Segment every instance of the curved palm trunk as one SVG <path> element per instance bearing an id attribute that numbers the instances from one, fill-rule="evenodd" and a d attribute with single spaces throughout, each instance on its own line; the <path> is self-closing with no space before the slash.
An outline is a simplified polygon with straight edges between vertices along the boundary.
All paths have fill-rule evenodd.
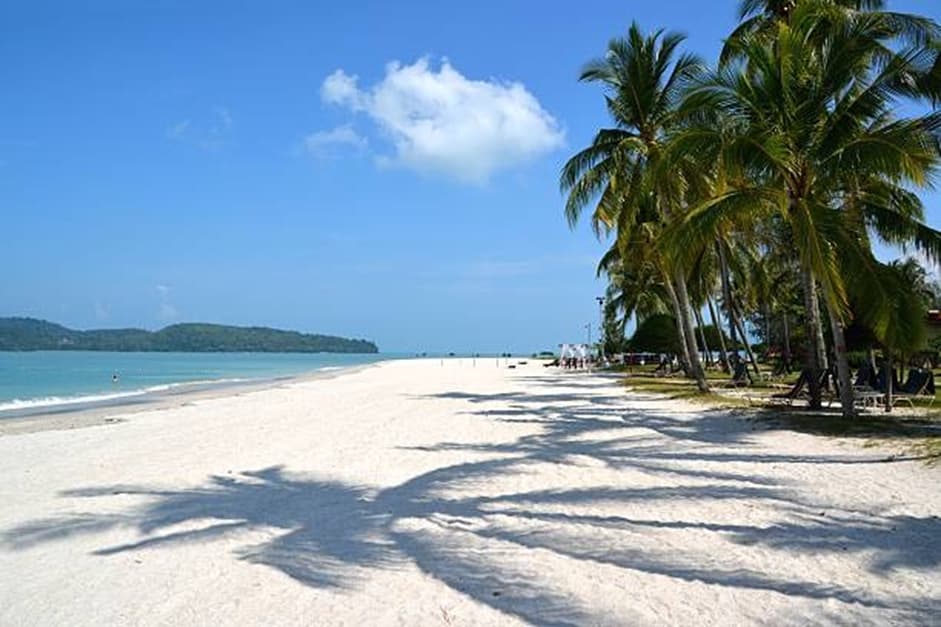
<path id="1" fill-rule="evenodd" d="M 810 373 L 809 387 L 810 393 L 810 407 L 818 410 L 821 406 L 820 376 L 825 368 L 825 349 L 822 343 L 820 312 L 815 279 L 812 270 L 802 262 L 800 273 L 804 300 L 807 335 L 810 345 L 805 362 L 806 367 Z"/>
<path id="2" fill-rule="evenodd" d="M 703 349 L 703 353 L 705 356 L 706 368 L 711 367 L 712 361 L 711 352 L 708 345 L 704 331 L 704 324 L 699 308 L 693 307 L 693 312 L 699 334 L 700 339 Z"/>
<path id="3" fill-rule="evenodd" d="M 746 333 L 740 312 L 737 306 L 733 305 L 732 308 L 734 321 L 739 334 L 742 339 L 742 343 L 747 357 L 751 364 L 756 376 L 760 378 L 760 373 L 757 362 Z"/>
<path id="4" fill-rule="evenodd" d="M 783 313 L 783 323 L 784 345 L 784 365 L 786 373 L 791 371 L 791 351 L 790 338 L 789 319 L 786 309 Z"/>
<path id="5" fill-rule="evenodd" d="M 828 301 L 827 308 L 833 337 L 840 396 L 842 415 L 845 419 L 855 417 L 854 395 L 851 374 L 848 362 L 844 330 L 844 325 Z"/>
<path id="6" fill-rule="evenodd" d="M 663 275 L 664 284 L 666 288 L 673 307 L 679 341 L 681 366 L 688 375 L 690 371 L 690 366 L 689 345 L 686 338 L 685 326 L 682 321 L 681 314 L 681 308 L 674 284 L 666 272 Z"/>
<path id="7" fill-rule="evenodd" d="M 884 358 L 885 362 L 884 368 L 886 373 L 885 384 L 885 412 L 890 414 L 893 404 L 893 389 L 894 381 L 893 362 L 890 348 L 886 347 L 884 350 L 885 356 Z"/>
<path id="8" fill-rule="evenodd" d="M 722 364 L 727 372 L 731 372 L 731 366 L 728 359 L 728 354 L 724 337 L 724 331 L 718 321 L 715 308 L 712 301 L 711 297 L 706 297 L 712 323 L 717 330 L 720 344 Z"/>
<path id="9" fill-rule="evenodd" d="M 685 275 L 679 267 L 674 271 L 675 279 L 675 288 L 681 316 L 688 346 L 690 374 L 695 381 L 700 392 L 706 393 L 710 392 L 695 341 L 695 333 L 693 328 L 690 301 L 687 290 Z"/>
<path id="10" fill-rule="evenodd" d="M 720 241 L 716 240 L 715 246 L 719 260 L 722 295 L 726 310 L 731 349 L 735 351 L 736 357 L 738 356 L 736 333 L 736 328 L 734 322 L 734 313 L 732 309 L 731 287 L 729 275 L 729 271 L 724 249 Z"/>

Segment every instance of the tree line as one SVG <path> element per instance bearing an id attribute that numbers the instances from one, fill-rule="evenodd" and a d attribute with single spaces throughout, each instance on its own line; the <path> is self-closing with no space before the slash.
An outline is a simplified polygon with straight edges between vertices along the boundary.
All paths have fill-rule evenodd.
<path id="1" fill-rule="evenodd" d="M 221 352 L 378 353 L 378 348 L 373 342 L 361 339 L 349 339 L 326 335 L 306 334 L 263 327 L 239 327 L 213 324 L 191 323 L 171 325 L 155 332 L 139 329 L 107 329 L 79 331 L 46 321 L 28 318 L 0 318 L 0 350 L 14 351 L 37 350 L 55 350 L 193 352 Z"/>
<path id="2" fill-rule="evenodd" d="M 645 32 L 634 22 L 625 36 L 610 40 L 605 55 L 585 65 L 579 80 L 600 85 L 611 125 L 596 132 L 591 144 L 568 159 L 560 176 L 567 218 L 573 226 L 587 213 L 598 236 L 610 235 L 611 245 L 598 264 L 609 282 L 608 303 L 624 320 L 671 313 L 675 325 L 681 366 L 702 392 L 710 390 L 697 346 L 697 329 L 705 328 L 702 311 L 709 313 L 713 327 L 725 326 L 731 343 L 749 344 L 746 321 L 763 323 L 770 342 L 772 324 L 786 340 L 778 351 L 802 360 L 809 377 L 812 408 L 821 406 L 820 374 L 829 367 L 836 372 L 844 416 L 854 415 L 853 390 L 847 354 L 848 328 L 879 345 L 888 363 L 898 354 L 912 351 L 924 341 L 925 300 L 909 262 L 883 263 L 874 254 L 875 242 L 913 252 L 932 265 L 941 259 L 941 233 L 926 224 L 919 191 L 930 187 L 941 164 L 939 144 L 941 81 L 941 27 L 928 17 L 890 11 L 883 0 L 745 0 L 740 3 L 740 20 L 713 65 L 682 49 L 684 36 L 666 31 Z"/>

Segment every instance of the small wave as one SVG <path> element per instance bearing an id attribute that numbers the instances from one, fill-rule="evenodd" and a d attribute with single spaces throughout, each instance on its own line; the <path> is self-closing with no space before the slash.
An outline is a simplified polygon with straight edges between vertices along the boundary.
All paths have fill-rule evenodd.
<path id="1" fill-rule="evenodd" d="M 124 398 L 129 398 L 162 392 L 176 391 L 184 388 L 224 384 L 231 384 L 249 381 L 251 379 L 239 378 L 225 378 L 223 379 L 208 379 L 160 384 L 137 389 L 115 392 L 69 396 L 52 396 L 24 399 L 16 399 L 0 402 L 0 412 L 7 411 L 77 404 L 91 404 L 108 402 Z"/>
<path id="2" fill-rule="evenodd" d="M 39 407 L 84 403 L 91 403 L 102 402 L 122 398 L 137 396 L 147 393 L 145 390 L 133 390 L 135 391 L 120 392 L 69 397 L 52 396 L 28 399 L 16 399 L 0 403 L 0 411 L 24 409 Z"/>

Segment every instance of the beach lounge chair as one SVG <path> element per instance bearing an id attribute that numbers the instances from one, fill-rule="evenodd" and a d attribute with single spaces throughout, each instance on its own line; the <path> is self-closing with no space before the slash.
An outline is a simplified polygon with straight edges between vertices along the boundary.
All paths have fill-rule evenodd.
<path id="1" fill-rule="evenodd" d="M 748 386 L 752 384 L 752 380 L 746 363 L 742 362 L 738 362 L 733 369 L 733 375 L 730 381 L 725 383 L 725 387 L 737 387 Z"/>
<path id="2" fill-rule="evenodd" d="M 663 357 L 653 375 L 660 377 L 670 377 L 675 375 L 683 370 L 681 365 L 672 363 L 674 362 Z"/>
<path id="3" fill-rule="evenodd" d="M 877 373 L 874 389 L 884 393 L 887 389 L 886 383 L 888 379 L 888 376 L 891 376 L 893 391 L 898 390 L 902 387 L 898 377 L 898 371 L 894 368 L 891 369 L 891 373 L 887 373 L 885 368 L 881 367 Z"/>
<path id="4" fill-rule="evenodd" d="M 656 376 L 665 376 L 669 371 L 669 365 L 666 359 L 661 358 L 661 359 L 657 367 L 652 373 Z"/>
<path id="5" fill-rule="evenodd" d="M 893 394 L 893 407 L 900 402 L 907 402 L 910 407 L 914 407 L 913 398 L 923 395 L 932 397 L 929 406 L 933 404 L 935 396 L 934 374 L 929 370 L 911 369 L 904 384 L 899 387 L 897 392 Z"/>
<path id="6" fill-rule="evenodd" d="M 858 369 L 853 386 L 857 389 L 875 389 L 877 386 L 876 377 L 874 372 L 867 362 Z"/>
<path id="7" fill-rule="evenodd" d="M 864 408 L 873 407 L 879 405 L 883 400 L 884 393 L 876 389 L 877 383 L 875 372 L 868 363 L 864 363 L 857 372 L 853 383 L 854 399 L 854 405 Z"/>
<path id="8" fill-rule="evenodd" d="M 769 398 L 773 404 L 783 403 L 788 405 L 792 405 L 794 401 L 800 400 L 809 401 L 810 396 L 808 386 L 811 374 L 809 370 L 803 369 L 799 377 L 792 387 L 792 388 L 785 392 L 774 394 Z M 821 373 L 819 383 L 822 399 L 827 401 L 828 407 L 838 396 L 837 380 L 832 369 L 828 368 Z"/>
<path id="9" fill-rule="evenodd" d="M 808 370 L 804 369 L 792 387 L 785 392 L 777 393 L 771 395 L 770 400 L 772 404 L 784 404 L 791 405 L 794 401 L 802 398 L 806 398 L 805 388 L 809 380 L 810 374 Z"/>
<path id="10" fill-rule="evenodd" d="M 770 375 L 772 379 L 778 379 L 787 376 L 791 371 L 789 365 L 787 361 L 781 358 L 776 364 Z"/>

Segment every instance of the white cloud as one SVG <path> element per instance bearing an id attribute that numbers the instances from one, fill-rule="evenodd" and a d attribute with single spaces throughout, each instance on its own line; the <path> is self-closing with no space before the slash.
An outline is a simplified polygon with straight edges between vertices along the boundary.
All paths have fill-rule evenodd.
<path id="1" fill-rule="evenodd" d="M 325 80 L 321 88 L 321 96 L 324 101 L 331 104 L 345 105 L 349 106 L 355 110 L 360 110 L 363 106 L 362 97 L 357 85 L 357 77 L 347 75 L 342 69 L 338 69 Z"/>
<path id="2" fill-rule="evenodd" d="M 217 106 L 212 109 L 211 115 L 198 119 L 195 123 L 190 119 L 181 120 L 167 128 L 166 135 L 170 140 L 194 145 L 206 151 L 216 151 L 222 149 L 228 144 L 234 122 L 232 115 L 226 107 Z"/>
<path id="3" fill-rule="evenodd" d="M 559 124 L 521 83 L 492 80 L 470 80 L 444 60 L 436 71 L 424 57 L 411 65 L 388 64 L 384 78 L 370 89 L 360 89 L 357 77 L 338 70 L 326 78 L 321 89 L 321 97 L 327 103 L 344 106 L 355 112 L 364 112 L 393 143 L 395 155 L 379 157 L 379 164 L 404 166 L 423 173 L 437 173 L 465 182 L 483 183 L 496 171 L 508 169 L 557 149 L 564 143 L 564 133 Z"/>
<path id="4" fill-rule="evenodd" d="M 160 294 L 161 298 L 165 298 L 168 296 L 170 289 L 167 285 L 158 284 L 155 289 Z"/>
<path id="5" fill-rule="evenodd" d="M 335 149 L 344 147 L 351 148 L 358 152 L 366 150 L 368 146 L 367 138 L 361 136 L 349 125 L 343 125 L 327 131 L 318 131 L 307 136 L 304 140 L 304 146 L 309 153 L 319 157 L 330 156 Z"/>

